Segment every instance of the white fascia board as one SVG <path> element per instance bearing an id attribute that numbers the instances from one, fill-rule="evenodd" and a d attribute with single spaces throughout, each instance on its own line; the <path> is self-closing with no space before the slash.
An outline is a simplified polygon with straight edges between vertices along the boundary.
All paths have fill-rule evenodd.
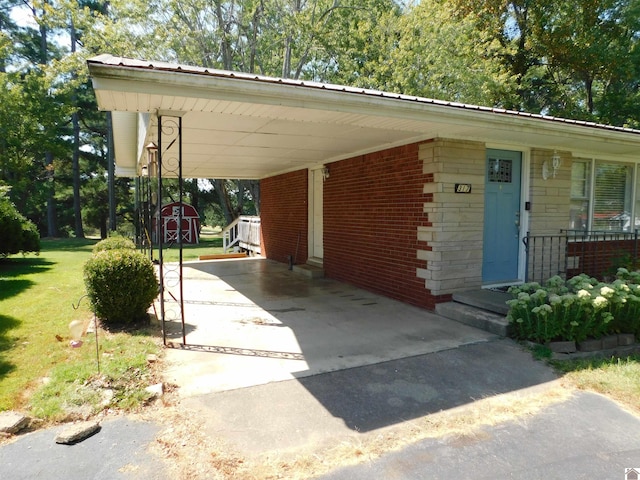
<path id="1" fill-rule="evenodd" d="M 128 172 L 132 170 L 135 172 L 137 164 L 136 139 L 137 131 L 137 114 L 129 112 L 112 112 L 112 121 L 114 140 L 114 153 L 116 168 L 116 175 L 121 176 L 131 176 L 127 174 L 120 175 L 118 172 Z"/>
<path id="2" fill-rule="evenodd" d="M 136 117 L 138 127 L 137 144 L 137 163 L 139 172 L 142 166 L 147 164 L 148 160 L 148 153 L 146 147 L 150 141 L 149 139 L 150 135 L 149 129 L 151 124 L 151 114 L 144 112 L 139 112 Z"/>
<path id="3" fill-rule="evenodd" d="M 135 92 L 156 95 L 209 99 L 313 109 L 436 122 L 442 124 L 464 125 L 512 131 L 531 132 L 557 137 L 570 136 L 575 139 L 581 136 L 640 146 L 640 135 L 626 132 L 534 117 L 525 116 L 483 108 L 468 108 L 427 102 L 418 98 L 405 97 L 397 98 L 387 96 L 285 84 L 254 81 L 244 79 L 152 70 L 145 70 L 122 67 L 92 65 L 92 72 L 95 88 L 123 92 Z"/>
<path id="4" fill-rule="evenodd" d="M 116 164 L 115 169 L 115 176 L 120 177 L 134 178 L 138 176 L 138 172 L 137 172 L 136 168 L 124 167 L 122 167 Z"/>
<path id="5" fill-rule="evenodd" d="M 384 95 L 335 90 L 326 88 L 256 81 L 239 78 L 153 70 L 145 70 L 123 66 L 100 65 L 92 64 L 90 68 L 95 88 L 119 92 L 133 92 L 156 95 L 195 98 L 283 106 L 377 116 L 428 121 L 444 125 L 470 126 L 513 132 L 534 133 L 550 138 L 546 145 L 554 145 L 553 137 L 559 139 L 570 137 L 575 141 L 581 138 L 621 144 L 640 149 L 640 134 L 592 126 L 528 116 L 520 116 L 516 113 L 479 107 L 445 105 L 410 97 L 397 98 Z"/>

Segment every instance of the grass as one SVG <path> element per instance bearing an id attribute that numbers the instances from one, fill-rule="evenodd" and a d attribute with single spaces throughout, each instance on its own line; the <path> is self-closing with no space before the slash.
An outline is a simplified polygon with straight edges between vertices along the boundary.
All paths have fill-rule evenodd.
<path id="1" fill-rule="evenodd" d="M 203 227 L 198 244 L 191 245 L 183 244 L 183 261 L 190 261 L 197 260 L 200 255 L 216 254 L 223 253 L 223 241 L 219 234 L 219 232 L 210 228 Z M 166 262 L 177 262 L 179 259 L 179 248 L 175 244 L 163 250 L 163 260 Z M 154 258 L 158 258 L 158 250 L 154 248 Z"/>
<path id="2" fill-rule="evenodd" d="M 36 380 L 47 375 L 52 366 L 68 361 L 71 355 L 67 341 L 58 341 L 56 335 L 62 338 L 69 337 L 67 324 L 75 318 L 86 318 L 91 315 L 85 303 L 76 312 L 72 307 L 84 293 L 82 266 L 91 253 L 92 241 L 51 241 L 43 240 L 41 254 L 37 257 L 14 256 L 0 262 L 0 282 L 2 286 L 0 297 L 0 410 L 24 407 L 27 401 L 24 394 L 32 389 Z"/>
<path id="3" fill-rule="evenodd" d="M 94 240 L 42 240 L 42 250 L 39 256 L 13 256 L 0 261 L 0 411 L 12 409 L 29 410 L 31 414 L 49 421 L 65 419 L 65 406 L 76 404 L 89 404 L 92 413 L 104 402 L 104 398 L 96 398 L 96 389 L 86 388 L 93 383 L 102 382 L 101 391 L 113 387 L 114 397 L 108 406 L 133 408 L 143 400 L 143 387 L 146 377 L 150 375 L 145 354 L 158 351 L 157 331 L 139 331 L 135 334 L 98 332 L 99 358 L 102 368 L 102 375 L 98 375 L 95 343 L 94 337 L 86 336 L 83 348 L 71 348 L 68 324 L 76 318 L 88 323 L 92 318 L 88 301 L 81 301 L 79 308 L 75 309 L 85 292 L 82 271 L 83 265 L 90 256 Z"/>
<path id="4" fill-rule="evenodd" d="M 31 415 L 49 421 L 57 421 L 73 417 L 73 412 L 81 416 L 95 413 L 104 408 L 134 409 L 143 404 L 149 395 L 143 389 L 154 381 L 154 373 L 147 363 L 147 354 L 158 352 L 159 334 L 157 328 L 145 327 L 132 333 L 99 331 L 97 354 L 95 336 L 84 336 L 84 345 L 80 348 L 70 348 L 69 323 L 76 318 L 90 324 L 93 317 L 87 299 L 81 300 L 85 293 L 82 270 L 85 262 L 89 259 L 95 240 L 62 239 L 42 241 L 42 250 L 39 256 L 14 256 L 0 260 L 0 410 L 28 410 Z M 222 240 L 217 232 L 211 229 L 204 229 L 198 245 L 184 245 L 183 261 L 196 260 L 202 254 L 222 253 Z M 164 251 L 164 261 L 178 261 L 179 249 L 172 248 Z"/>
<path id="5" fill-rule="evenodd" d="M 60 364 L 53 369 L 47 382 L 33 394 L 30 402 L 32 414 L 39 418 L 54 420 L 60 420 L 76 416 L 84 416 L 97 413 L 105 407 L 129 410 L 135 409 L 144 404 L 150 395 L 143 389 L 148 385 L 155 383 L 154 372 L 150 370 L 147 361 L 147 354 L 157 353 L 157 343 L 152 341 L 146 336 L 149 332 L 143 330 L 134 335 L 121 332 L 115 334 L 102 331 L 99 333 L 100 367 L 100 375 L 95 354 L 95 342 L 92 336 L 87 336 L 83 348 L 94 353 L 88 357 L 81 355 L 72 361 Z"/>
<path id="6" fill-rule="evenodd" d="M 590 390 L 606 395 L 630 408 L 640 415 L 640 354 L 634 354 L 625 358 L 591 359 L 586 359 L 566 361 L 550 361 L 554 368 L 579 389 Z"/>

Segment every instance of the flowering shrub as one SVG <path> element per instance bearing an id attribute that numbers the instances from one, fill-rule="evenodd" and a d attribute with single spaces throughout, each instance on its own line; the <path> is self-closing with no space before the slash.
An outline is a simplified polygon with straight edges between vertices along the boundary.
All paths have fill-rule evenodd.
<path id="1" fill-rule="evenodd" d="M 625 269 L 619 269 L 616 280 L 608 285 L 584 274 L 572 278 L 566 281 L 558 276 L 552 277 L 544 286 L 534 282 L 512 287 L 508 290 L 516 297 L 506 303 L 511 307 L 507 317 L 511 325 L 514 338 L 542 343 L 555 340 L 573 340 L 578 342 L 590 338 L 596 338 L 615 333 L 632 333 L 640 337 L 640 272 L 630 272 Z"/>

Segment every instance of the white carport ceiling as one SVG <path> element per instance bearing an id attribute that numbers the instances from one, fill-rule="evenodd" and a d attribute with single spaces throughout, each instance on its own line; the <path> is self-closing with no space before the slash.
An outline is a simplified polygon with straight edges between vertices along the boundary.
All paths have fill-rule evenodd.
<path id="1" fill-rule="evenodd" d="M 571 151 L 575 154 L 614 159 L 640 160 L 640 131 L 556 118 L 347 87 L 274 78 L 158 62 L 150 62 L 103 55 L 87 60 L 100 110 L 114 111 L 116 163 L 121 174 L 134 176 L 146 161 L 145 144 L 157 141 L 157 115 L 181 116 L 183 124 L 183 176 L 189 178 L 240 178 L 257 179 L 297 169 L 318 166 L 333 161 L 412 142 L 438 137 L 481 141 L 488 144 L 521 148 L 535 147 Z"/>

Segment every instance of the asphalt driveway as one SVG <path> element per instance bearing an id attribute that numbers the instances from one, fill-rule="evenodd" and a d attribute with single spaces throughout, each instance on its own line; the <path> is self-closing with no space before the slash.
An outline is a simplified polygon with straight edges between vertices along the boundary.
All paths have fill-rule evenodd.
<path id="1" fill-rule="evenodd" d="M 444 436 L 406 443 L 403 447 L 349 467 L 323 459 L 324 453 L 343 444 L 361 447 L 388 434 L 424 428 L 425 420 L 442 412 L 473 412 L 478 400 L 499 398 L 506 402 L 544 396 L 559 385 L 555 373 L 514 342 L 472 328 L 425 311 L 327 279 L 312 280 L 289 271 L 285 266 L 259 258 L 240 261 L 197 263 L 187 266 L 185 283 L 187 344 L 183 346 L 178 322 L 169 325 L 169 339 L 177 345 L 166 350 L 166 380 L 178 385 L 178 403 L 192 427 L 167 447 L 172 452 L 184 452 L 183 461 L 189 462 L 191 453 L 200 448 L 210 461 L 212 445 L 193 443 L 193 433 L 225 447 L 242 465 L 279 462 L 305 454 L 310 464 L 318 460 L 320 478 L 331 480 L 368 478 L 429 479 L 466 477 L 483 478 L 625 478 L 625 469 L 640 465 L 640 420 L 609 399 L 582 391 L 548 404 L 542 410 L 477 430 L 470 437 Z M 105 419 L 99 433 L 74 446 L 55 445 L 56 428 L 19 436 L 15 441 L 0 448 L 0 479 L 174 479 L 176 456 L 165 457 L 151 447 L 168 424 L 119 417 Z M 215 467 L 204 464 L 199 473 L 187 478 L 219 478 Z M 287 472 L 275 469 L 278 478 L 289 478 Z M 224 478 L 249 478 L 233 472 Z"/>

